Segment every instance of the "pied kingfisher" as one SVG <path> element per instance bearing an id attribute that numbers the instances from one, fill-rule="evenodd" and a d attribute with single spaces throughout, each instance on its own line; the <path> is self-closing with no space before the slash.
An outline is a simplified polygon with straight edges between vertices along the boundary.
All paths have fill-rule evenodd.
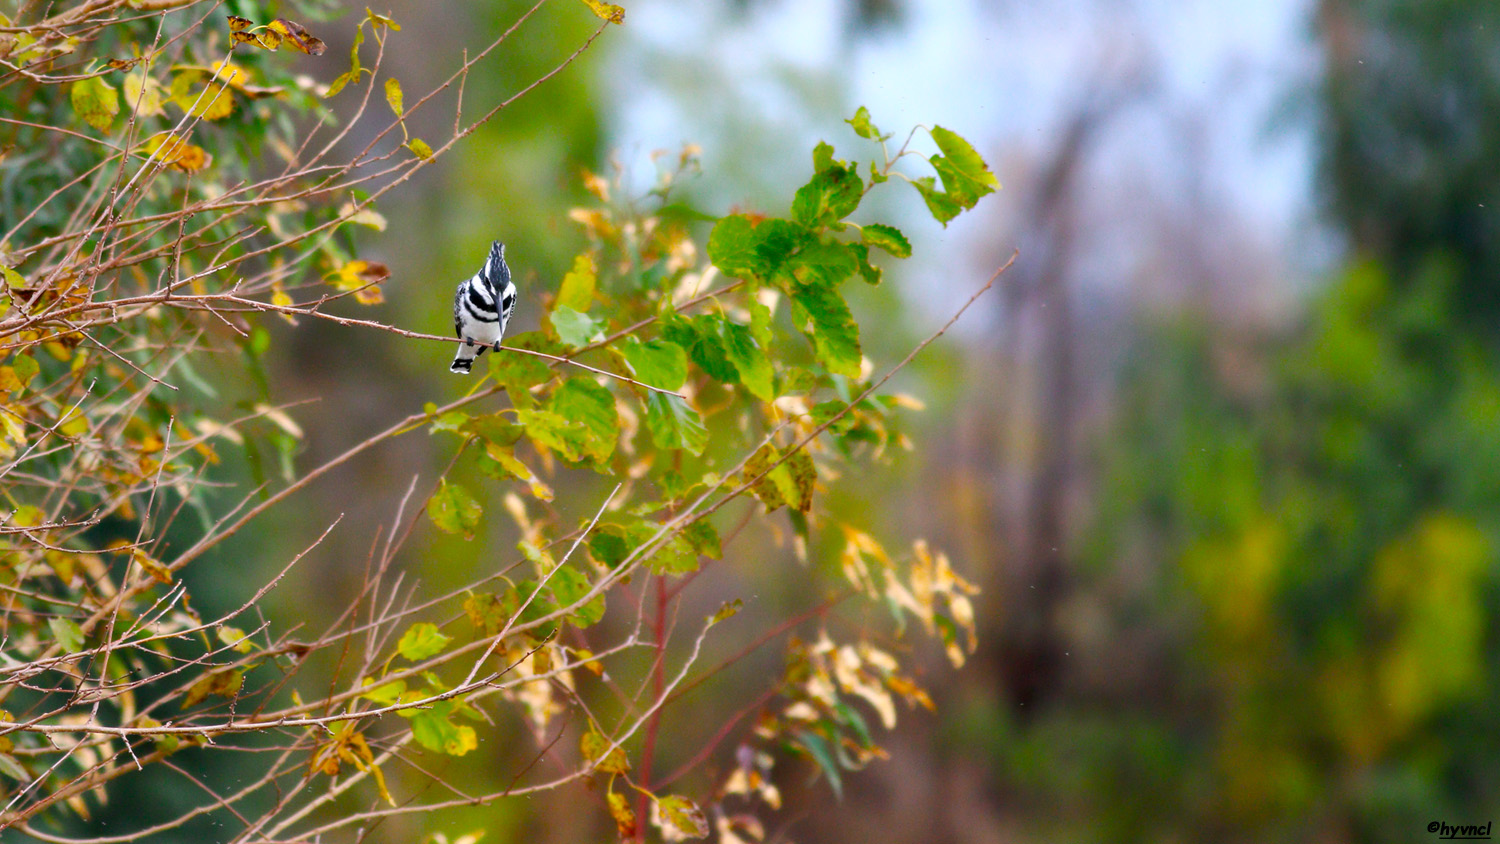
<path id="1" fill-rule="evenodd" d="M 517 293 L 504 257 L 505 246 L 496 240 L 483 268 L 473 276 L 459 284 L 455 298 L 453 311 L 456 334 L 463 340 L 450 367 L 451 372 L 468 374 L 475 359 L 489 348 L 500 349 L 500 342 L 515 305 Z"/>

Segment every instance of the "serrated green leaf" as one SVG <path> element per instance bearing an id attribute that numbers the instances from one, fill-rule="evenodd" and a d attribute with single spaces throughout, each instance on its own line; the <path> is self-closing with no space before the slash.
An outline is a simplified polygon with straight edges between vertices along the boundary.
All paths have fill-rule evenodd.
<path id="1" fill-rule="evenodd" d="M 842 219 L 857 209 L 863 195 L 863 182 L 853 168 L 846 168 L 835 163 L 816 173 L 808 183 L 796 191 L 791 207 L 791 213 L 794 220 L 808 226 L 826 225 Z"/>
<path id="2" fill-rule="evenodd" d="M 427 749 L 455 756 L 461 756 L 477 747 L 477 735 L 473 728 L 466 725 L 456 725 L 450 718 L 459 705 L 458 701 L 449 699 L 435 703 L 428 709 L 412 710 L 408 716 L 411 724 L 414 740 Z"/>
<path id="3" fill-rule="evenodd" d="M 624 529 L 617 525 L 598 525 L 590 535 L 588 543 L 589 550 L 595 561 L 608 568 L 615 568 L 628 557 L 634 546 L 630 541 Z"/>
<path id="4" fill-rule="evenodd" d="M 788 260 L 787 266 L 803 284 L 818 284 L 834 288 L 858 271 L 858 261 L 855 249 L 861 244 L 850 244 L 834 241 L 809 244 Z"/>
<path id="5" fill-rule="evenodd" d="M 653 442 L 659 449 L 684 449 L 695 455 L 701 454 L 707 443 L 707 432 L 698 413 L 680 396 L 651 392 L 646 396 L 646 422 Z"/>
<path id="6" fill-rule="evenodd" d="M 935 187 L 935 179 L 929 176 L 911 180 L 911 182 L 921 195 L 934 219 L 945 225 L 963 211 L 963 206 L 954 199 Z"/>
<path id="7" fill-rule="evenodd" d="M 592 302 L 596 284 L 596 269 L 593 257 L 586 254 L 576 256 L 572 269 L 564 277 L 557 298 L 557 305 L 582 313 L 588 310 Z"/>
<path id="8" fill-rule="evenodd" d="M 554 391 L 549 404 L 550 410 L 562 418 L 581 424 L 588 435 L 581 440 L 581 449 L 599 462 L 606 461 L 614 451 L 619 435 L 620 423 L 613 394 L 591 378 L 580 376 L 569 379 Z"/>
<path id="9" fill-rule="evenodd" d="M 965 139 L 953 132 L 940 126 L 935 126 L 930 133 L 941 152 L 952 165 L 954 170 L 968 180 L 984 189 L 975 197 L 985 195 L 1001 187 L 997 177 L 993 174 L 980 156 Z"/>
<path id="10" fill-rule="evenodd" d="M 549 581 L 555 600 L 560 608 L 567 608 L 583 598 L 592 587 L 588 579 L 582 572 L 571 566 L 564 565 L 553 572 Z M 578 628 L 585 628 L 594 625 L 602 619 L 606 608 L 604 596 L 601 592 L 567 617 Z"/>
<path id="11" fill-rule="evenodd" d="M 822 285 L 799 285 L 792 290 L 792 307 L 794 319 L 799 327 L 813 342 L 817 358 L 832 372 L 850 377 L 858 377 L 862 358 L 857 325 L 846 303 L 836 290 Z"/>
<path id="12" fill-rule="evenodd" d="M 853 117 L 845 121 L 850 124 L 857 135 L 862 138 L 877 140 L 881 138 L 881 134 L 878 128 L 874 126 L 870 119 L 870 114 L 866 107 L 860 106 Z"/>
<path id="13" fill-rule="evenodd" d="M 429 499 L 428 510 L 431 521 L 442 531 L 452 534 L 462 534 L 466 539 L 470 539 L 481 522 L 483 512 L 480 504 L 463 486 L 443 479 L 437 492 Z"/>
<path id="14" fill-rule="evenodd" d="M 898 258 L 908 258 L 912 255 L 910 243 L 903 233 L 892 226 L 876 223 L 863 226 L 862 231 L 862 240 L 866 244 L 878 247 Z"/>
<path id="15" fill-rule="evenodd" d="M 568 346 L 577 349 L 603 339 L 603 323 L 597 322 L 586 315 L 566 306 L 559 306 L 551 313 L 551 323 L 559 339 Z"/>
<path id="16" fill-rule="evenodd" d="M 505 389 L 514 407 L 525 408 L 534 405 L 534 399 L 530 392 L 533 387 L 550 379 L 553 373 L 544 360 L 525 354 L 503 351 L 490 356 L 489 368 L 491 377 Z M 538 351 L 550 354 L 558 354 L 565 351 L 560 345 L 538 332 L 528 332 L 509 339 L 510 348 Z"/>
<path id="17" fill-rule="evenodd" d="M 764 401 L 773 401 L 776 397 L 773 383 L 774 371 L 769 359 L 757 344 L 750 328 L 722 319 L 718 321 L 724 353 L 737 371 L 739 381 L 756 397 Z"/>
<path id="18" fill-rule="evenodd" d="M 814 173 L 818 173 L 830 168 L 838 162 L 833 158 L 834 148 L 825 142 L 821 141 L 815 146 L 813 153 L 813 169 Z"/>
<path id="19" fill-rule="evenodd" d="M 687 349 L 689 357 L 707 374 L 716 380 L 727 383 L 737 383 L 738 372 L 728 357 L 718 330 L 718 318 L 705 316 L 696 318 L 677 317 L 666 323 L 665 336 L 671 341 Z"/>
<path id="20" fill-rule="evenodd" d="M 721 541 L 717 531 L 707 519 L 700 518 L 683 530 L 683 536 L 696 553 L 714 559 L 722 559 Z"/>
<path id="21" fill-rule="evenodd" d="M 434 623 L 420 622 L 412 625 L 405 631 L 398 642 L 397 649 L 401 656 L 410 661 L 417 662 L 435 656 L 443 651 L 453 639 L 442 633 Z"/>
<path id="22" fill-rule="evenodd" d="M 85 641 L 85 637 L 79 625 L 70 619 L 59 617 L 48 618 L 48 626 L 57 641 L 67 653 L 75 653 L 81 650 Z"/>
<path id="23" fill-rule="evenodd" d="M 119 109 L 117 90 L 98 75 L 82 79 L 73 83 L 70 93 L 71 104 L 76 115 L 82 120 L 101 132 L 108 132 Z"/>
<path id="24" fill-rule="evenodd" d="M 878 285 L 883 277 L 882 269 L 872 264 L 869 259 L 869 247 L 863 243 L 850 244 L 850 249 L 856 257 L 858 273 L 865 282 L 872 285 Z"/>
<path id="25" fill-rule="evenodd" d="M 752 276 L 764 274 L 767 268 L 758 251 L 761 238 L 756 235 L 755 227 L 749 217 L 738 214 L 724 217 L 715 225 L 710 234 L 707 248 L 710 259 L 721 272 L 731 276 Z"/>
<path id="26" fill-rule="evenodd" d="M 686 354 L 681 346 L 665 339 L 657 338 L 644 342 L 629 336 L 618 348 L 635 377 L 640 382 L 666 390 L 678 390 L 686 380 Z"/>
<path id="27" fill-rule="evenodd" d="M 587 453 L 584 448 L 588 434 L 581 423 L 545 409 L 522 409 L 517 411 L 517 416 L 535 446 L 546 449 L 571 462 L 579 462 Z"/>

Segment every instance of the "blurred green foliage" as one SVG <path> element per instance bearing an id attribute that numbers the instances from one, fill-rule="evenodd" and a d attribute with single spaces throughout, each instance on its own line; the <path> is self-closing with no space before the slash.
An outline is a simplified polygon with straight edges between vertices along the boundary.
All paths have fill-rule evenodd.
<path id="1" fill-rule="evenodd" d="M 1492 56 L 1497 7 L 1489 4 L 1388 1 L 1323 3 L 1329 69 L 1321 94 L 1321 174 L 1334 224 L 1349 234 L 1354 253 L 1290 336 L 1246 337 L 1219 330 L 1190 315 L 1146 332 L 1125 375 L 1119 422 L 1104 447 L 1107 468 L 1098 516 L 1086 544 L 1090 579 L 1102 583 L 1127 559 L 1150 559 L 1152 573 L 1119 611 L 1119 624 L 1166 633 L 1159 658 L 1168 684 L 1094 723 L 1055 714 L 1024 741 L 1046 748 L 1038 733 L 1077 743 L 1079 735 L 1113 732 L 1071 759 L 1084 777 L 1101 778 L 1125 757 L 1150 774 L 1143 785 L 1171 808 L 1141 817 L 1137 789 L 1091 789 L 1093 822 L 1112 831 L 1107 840 L 1418 840 L 1432 820 L 1482 824 L 1500 812 L 1500 767 L 1497 543 L 1500 539 L 1500 372 L 1493 346 L 1500 259 L 1494 210 L 1500 152 L 1500 74 Z"/>

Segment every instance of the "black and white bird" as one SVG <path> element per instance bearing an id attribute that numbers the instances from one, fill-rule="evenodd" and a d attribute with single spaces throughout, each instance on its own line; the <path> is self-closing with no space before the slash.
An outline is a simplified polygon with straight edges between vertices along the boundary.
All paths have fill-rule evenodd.
<path id="1" fill-rule="evenodd" d="M 499 351 L 502 337 L 515 305 L 517 292 L 504 256 L 505 246 L 496 240 L 483 269 L 458 285 L 453 309 L 456 334 L 464 341 L 450 367 L 451 372 L 466 374 L 470 373 L 474 359 L 490 348 Z"/>

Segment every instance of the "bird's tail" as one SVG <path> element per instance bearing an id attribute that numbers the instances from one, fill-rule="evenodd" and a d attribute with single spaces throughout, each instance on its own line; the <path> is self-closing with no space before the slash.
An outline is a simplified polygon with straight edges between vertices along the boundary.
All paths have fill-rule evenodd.
<path id="1" fill-rule="evenodd" d="M 485 346 L 475 346 L 467 344 L 461 344 L 450 367 L 451 372 L 462 374 L 469 374 L 472 369 L 472 365 L 475 359 L 489 348 Z"/>

